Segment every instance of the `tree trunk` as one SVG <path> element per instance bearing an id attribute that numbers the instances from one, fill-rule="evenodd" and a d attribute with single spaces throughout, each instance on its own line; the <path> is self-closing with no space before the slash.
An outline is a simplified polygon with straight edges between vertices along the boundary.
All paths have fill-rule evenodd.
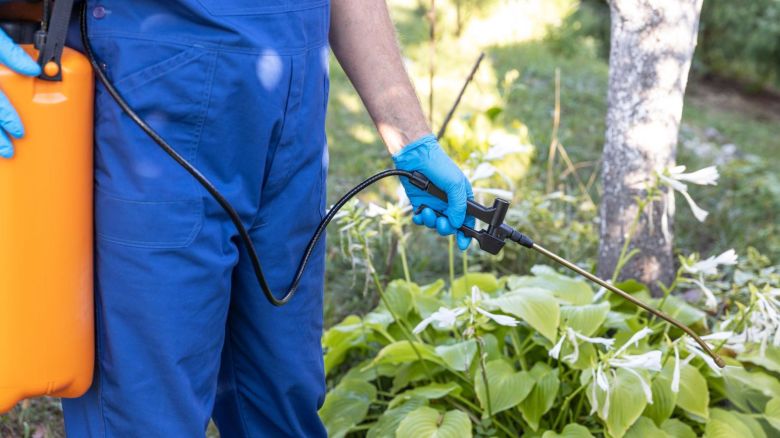
<path id="1" fill-rule="evenodd" d="M 611 0 L 611 38 L 606 139 L 603 154 L 602 180 L 604 189 L 600 213 L 599 276 L 611 278 L 636 215 L 642 214 L 630 245 L 640 251 L 622 270 L 619 278 L 635 278 L 649 285 L 657 293 L 657 280 L 669 285 L 675 274 L 671 231 L 673 211 L 668 212 L 669 238 L 665 237 L 661 226 L 664 213 L 663 202 L 655 202 L 639 213 L 635 198 L 645 196 L 645 189 L 654 179 L 655 168 L 673 165 L 688 74 L 696 42 L 702 0 Z"/>

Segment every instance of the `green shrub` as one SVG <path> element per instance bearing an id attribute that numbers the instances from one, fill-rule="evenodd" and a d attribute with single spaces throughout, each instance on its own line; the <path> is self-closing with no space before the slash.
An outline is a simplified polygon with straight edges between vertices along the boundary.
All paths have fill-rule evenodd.
<path id="1" fill-rule="evenodd" d="M 706 0 L 703 5 L 700 28 L 699 42 L 696 59 L 699 66 L 705 71 L 747 82 L 758 88 L 769 86 L 780 87 L 780 0 L 756 0 L 748 2 L 737 2 L 726 0 Z"/>
<path id="2" fill-rule="evenodd" d="M 698 330 L 716 329 L 708 339 L 726 358 L 728 366 L 721 371 L 681 331 L 646 316 L 620 300 L 595 291 L 584 281 L 565 276 L 542 264 L 533 268 L 530 276 L 496 277 L 490 274 L 472 273 L 458 278 L 447 287 L 443 279 L 423 286 L 403 280 L 392 281 L 383 292 L 383 302 L 362 318 L 352 314 L 327 332 L 323 340 L 330 390 L 320 413 L 332 437 L 359 431 L 371 437 L 416 436 L 515 436 L 521 431 L 527 436 L 555 437 L 559 433 L 589 436 L 606 433 L 613 437 L 676 436 L 770 436 L 780 430 L 780 383 L 775 376 L 780 370 L 780 349 L 775 344 L 773 332 L 762 338 L 766 317 L 778 308 L 780 273 L 753 250 L 734 272 L 733 281 L 723 282 L 720 275 L 707 280 L 722 305 L 715 318 L 675 296 L 652 300 L 644 286 L 632 281 L 619 286 Z M 712 260 L 700 261 L 695 256 L 681 261 L 683 267 L 712 265 Z M 688 270 L 681 268 L 677 283 L 685 285 Z M 769 301 L 771 311 L 757 310 Z"/>

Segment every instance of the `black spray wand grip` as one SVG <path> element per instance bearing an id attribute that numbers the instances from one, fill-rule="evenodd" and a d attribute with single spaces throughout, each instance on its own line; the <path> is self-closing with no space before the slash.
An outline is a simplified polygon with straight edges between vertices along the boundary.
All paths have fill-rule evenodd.
<path id="1" fill-rule="evenodd" d="M 509 201 L 496 197 L 492 206 L 488 207 L 471 200 L 467 201 L 466 213 L 487 224 L 487 229 L 479 230 L 463 225 L 458 229 L 465 235 L 476 240 L 481 249 L 491 254 L 498 254 L 505 244 L 507 238 L 529 248 L 533 247 L 533 240 L 503 223 L 510 205 Z M 447 203 L 448 198 L 445 192 L 434 184 L 422 173 L 415 171 L 408 179 L 413 185 Z M 444 216 L 441 212 L 434 210 L 438 216 Z M 426 206 L 422 205 L 418 210 L 419 213 Z"/>

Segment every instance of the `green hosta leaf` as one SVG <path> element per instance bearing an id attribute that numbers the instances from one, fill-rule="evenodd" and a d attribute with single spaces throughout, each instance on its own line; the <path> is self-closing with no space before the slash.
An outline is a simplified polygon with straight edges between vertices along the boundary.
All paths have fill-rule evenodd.
<path id="1" fill-rule="evenodd" d="M 780 431 L 780 398 L 776 397 L 770 400 L 766 405 L 764 412 L 765 418 L 770 425 L 779 431 Z"/>
<path id="2" fill-rule="evenodd" d="M 757 438 L 765 438 L 766 436 L 759 423 L 747 416 L 717 408 L 713 408 L 711 413 L 711 417 L 705 428 L 705 438 L 730 438 L 734 437 Z"/>
<path id="3" fill-rule="evenodd" d="M 637 419 L 637 420 L 625 434 L 625 438 L 644 438 L 648 437 L 659 438 L 675 438 L 662 429 L 658 428 L 652 419 L 642 416 Z"/>
<path id="4" fill-rule="evenodd" d="M 452 295 L 455 300 L 470 296 L 472 286 L 478 286 L 480 290 L 486 293 L 491 293 L 496 291 L 500 288 L 501 284 L 497 278 L 494 275 L 486 273 L 469 273 L 454 280 L 452 287 Z"/>
<path id="5" fill-rule="evenodd" d="M 325 350 L 324 359 L 325 369 L 326 375 L 342 362 L 350 349 L 365 344 L 365 339 L 364 335 L 365 329 L 359 316 L 350 315 L 337 325 L 327 330 L 323 336 L 322 343 Z"/>
<path id="6" fill-rule="evenodd" d="M 393 385 L 391 389 L 391 393 L 397 393 L 413 383 L 416 382 L 427 379 L 429 375 L 435 375 L 445 368 L 426 361 L 422 362 L 417 361 L 400 365 L 400 366 L 395 365 L 397 370 L 393 379 Z"/>
<path id="7" fill-rule="evenodd" d="M 699 371 L 698 369 L 689 364 L 680 365 L 680 385 L 679 392 L 677 396 L 677 406 L 694 416 L 694 419 L 705 420 L 709 418 L 709 402 L 710 398 L 706 380 Z M 666 367 L 674 365 L 670 363 Z"/>
<path id="8" fill-rule="evenodd" d="M 752 344 L 744 352 L 739 354 L 737 357 L 738 361 L 746 362 L 761 366 L 771 371 L 780 373 L 780 348 L 768 345 L 763 355 L 760 352 L 759 346 Z"/>
<path id="9" fill-rule="evenodd" d="M 767 438 L 766 432 L 764 430 L 761 424 L 757 419 L 750 415 L 742 413 L 735 411 L 731 411 L 731 414 L 744 424 L 750 431 L 753 438 Z"/>
<path id="10" fill-rule="evenodd" d="M 482 336 L 483 344 L 484 342 L 483 349 L 486 356 L 486 361 L 490 361 L 500 359 L 504 357 L 504 355 L 498 339 L 492 334 L 489 333 Z"/>
<path id="11" fill-rule="evenodd" d="M 367 438 L 394 438 L 399 425 L 404 418 L 411 412 L 422 406 L 427 405 L 427 400 L 422 398 L 413 398 L 394 408 L 387 410 L 371 428 L 367 431 Z"/>
<path id="12" fill-rule="evenodd" d="M 386 377 L 395 375 L 399 368 L 390 364 L 378 365 L 374 365 L 371 359 L 368 359 L 352 367 L 342 378 L 342 380 L 359 380 L 368 382 L 374 380 L 380 376 Z"/>
<path id="13" fill-rule="evenodd" d="M 552 267 L 544 265 L 536 265 L 531 270 L 534 276 L 512 277 L 509 282 L 510 289 L 529 287 L 538 287 L 546 289 L 553 292 L 555 296 L 563 303 L 574 305 L 584 305 L 592 303 L 593 292 L 588 283 L 583 280 L 570 277 L 557 273 Z"/>
<path id="14" fill-rule="evenodd" d="M 408 414 L 401 422 L 396 432 L 396 437 L 404 438 L 408 437 L 423 438 L 468 438 L 472 437 L 472 430 L 471 423 L 467 414 L 461 411 L 452 410 L 447 412 L 442 416 L 438 410 L 425 406 L 416 409 Z"/>
<path id="15" fill-rule="evenodd" d="M 667 297 L 662 310 L 679 321 L 688 326 L 693 326 L 697 324 L 706 324 L 706 315 L 703 311 L 692 306 L 682 299 L 675 296 L 671 295 Z M 660 303 L 661 299 L 655 299 L 650 301 L 650 304 L 657 307 Z"/>
<path id="16" fill-rule="evenodd" d="M 710 419 L 705 426 L 705 432 L 703 436 L 705 438 L 735 438 L 737 437 L 742 438 L 747 436 L 739 434 L 732 425 L 722 420 Z"/>
<path id="17" fill-rule="evenodd" d="M 610 310 L 610 306 L 608 302 L 604 302 L 597 304 L 590 304 L 579 306 L 561 306 L 561 317 L 565 325 L 586 336 L 592 336 L 603 324 Z"/>
<path id="18" fill-rule="evenodd" d="M 729 366 L 722 370 L 722 374 L 724 379 L 726 394 L 729 400 L 743 411 L 749 411 L 754 410 L 763 411 L 768 401 L 774 397 L 780 397 L 780 382 L 773 377 L 761 371 L 756 371 L 750 372 L 742 368 Z"/>
<path id="19" fill-rule="evenodd" d="M 678 419 L 673 418 L 664 422 L 661 428 L 666 432 L 673 437 L 678 438 L 697 438 L 696 434 L 692 428 Z"/>
<path id="20" fill-rule="evenodd" d="M 431 296 L 422 295 L 418 295 L 413 298 L 415 308 L 417 312 L 421 318 L 426 318 L 436 311 L 441 307 L 446 307 L 443 302 L 436 298 Z"/>
<path id="21" fill-rule="evenodd" d="M 389 364 L 398 364 L 418 361 L 420 357 L 424 360 L 440 364 L 444 364 L 430 345 L 417 342 L 402 341 L 398 341 L 384 347 L 377 355 L 374 361 L 374 365 Z"/>
<path id="22" fill-rule="evenodd" d="M 648 404 L 642 415 L 653 420 L 657 426 L 661 426 L 666 420 L 670 418 L 677 402 L 677 393 L 672 392 L 671 385 L 673 369 L 673 364 L 669 364 L 664 369 L 662 373 L 658 373 L 653 380 L 651 386 L 653 398 L 653 404 Z"/>
<path id="23" fill-rule="evenodd" d="M 630 279 L 625 281 L 617 283 L 615 286 L 642 301 L 647 303 L 652 299 L 648 289 L 644 284 L 640 283 L 632 279 Z M 614 309 L 621 308 L 631 312 L 635 311 L 635 306 L 628 302 L 618 295 L 611 292 L 607 292 L 608 301 L 609 301 Z"/>
<path id="24" fill-rule="evenodd" d="M 523 288 L 514 290 L 497 298 L 487 301 L 492 305 L 499 307 L 502 311 L 516 316 L 522 319 L 552 342 L 556 341 L 558 327 L 560 320 L 560 311 L 558 302 L 547 290 L 536 288 Z"/>
<path id="25" fill-rule="evenodd" d="M 593 438 L 593 436 L 587 428 L 583 426 L 578 424 L 572 423 L 565 426 L 563 430 L 560 434 L 553 431 L 545 431 L 541 438 Z"/>
<path id="26" fill-rule="evenodd" d="M 534 379 L 535 383 L 529 395 L 520 403 L 519 408 L 524 418 L 535 432 L 538 428 L 541 417 L 550 410 L 558 393 L 560 382 L 557 369 L 550 369 L 547 365 L 542 362 L 538 362 L 534 366 L 530 373 Z"/>
<path id="27" fill-rule="evenodd" d="M 485 368 L 490 392 L 490 404 L 493 414 L 515 407 L 528 396 L 534 385 L 534 379 L 527 371 L 516 372 L 510 364 L 503 360 L 495 360 L 487 363 Z M 475 389 L 481 405 L 487 416 L 487 398 L 483 375 L 480 370 L 474 375 Z"/>
<path id="28" fill-rule="evenodd" d="M 605 328 L 615 329 L 622 332 L 632 332 L 632 329 L 629 325 L 629 320 L 634 316 L 617 311 L 610 311 L 607 315 L 604 325 Z"/>
<path id="29" fill-rule="evenodd" d="M 347 380 L 341 382 L 331 391 L 327 395 L 319 414 L 328 431 L 328 436 L 338 438 L 343 437 L 353 427 L 361 422 L 365 417 L 371 404 L 376 399 L 376 390 L 374 386 L 363 381 Z"/>
<path id="30" fill-rule="evenodd" d="M 647 404 L 639 378 L 635 375 L 623 369 L 618 369 L 613 377 L 608 377 L 610 387 L 609 400 L 609 405 L 606 417 L 603 415 L 606 398 L 606 393 L 596 386 L 596 395 L 597 401 L 593 399 L 593 387 L 596 383 L 592 379 L 587 389 L 587 395 L 592 407 L 596 402 L 598 415 L 604 422 L 610 434 L 616 438 L 621 438 L 632 424 L 639 418 Z"/>
<path id="31" fill-rule="evenodd" d="M 389 283 L 386 288 L 383 295 L 384 299 L 380 307 L 385 307 L 385 301 L 389 309 L 399 318 L 404 318 L 412 307 L 412 289 L 419 293 L 419 287 L 415 284 L 406 282 L 405 280 L 394 280 Z"/>
<path id="32" fill-rule="evenodd" d="M 388 406 L 390 409 L 408 400 L 415 398 L 422 398 L 428 400 L 441 398 L 451 393 L 458 394 L 462 391 L 461 386 L 454 382 L 450 382 L 446 383 L 434 383 L 412 389 L 404 392 L 392 399 Z"/>
<path id="33" fill-rule="evenodd" d="M 477 345 L 475 339 L 469 339 L 469 340 L 449 345 L 442 345 L 435 347 L 435 352 L 444 362 L 450 368 L 457 371 L 465 371 L 469 368 L 474 357 L 477 351 Z"/>
<path id="34" fill-rule="evenodd" d="M 440 293 L 445 285 L 445 281 L 442 279 L 438 279 L 433 283 L 420 287 L 420 294 L 425 296 L 434 297 Z"/>
<path id="35" fill-rule="evenodd" d="M 579 355 L 576 362 L 572 363 L 565 361 L 563 361 L 575 369 L 582 370 L 588 369 L 593 367 L 598 355 L 597 348 L 593 344 L 587 343 L 579 344 Z M 573 352 L 573 347 L 571 343 L 565 342 L 560 355 L 561 361 L 565 357 Z M 604 351 L 603 347 L 598 347 L 598 351 Z"/>
<path id="36" fill-rule="evenodd" d="M 367 314 L 363 319 L 363 321 L 367 327 L 376 330 L 386 330 L 388 326 L 394 322 L 393 317 L 386 309 L 378 309 Z"/>

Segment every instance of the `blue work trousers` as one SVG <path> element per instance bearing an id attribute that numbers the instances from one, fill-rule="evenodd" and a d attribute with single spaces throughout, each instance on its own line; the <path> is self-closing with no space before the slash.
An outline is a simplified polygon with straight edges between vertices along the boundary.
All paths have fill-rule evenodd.
<path id="1" fill-rule="evenodd" d="M 212 416 L 224 437 L 313 437 L 326 436 L 317 412 L 324 399 L 325 387 L 321 344 L 324 249 L 322 243 L 315 251 L 295 299 L 280 309 L 268 304 L 257 284 L 249 259 L 228 216 L 204 190 L 129 119 L 99 84 L 96 91 L 95 135 L 96 305 L 97 352 L 95 382 L 82 398 L 63 401 L 68 437 L 202 437 Z M 97 58 L 127 102 L 181 154 L 203 172 L 237 209 L 255 244 L 269 283 L 278 297 L 287 290 L 308 241 L 324 213 L 328 154 L 324 126 L 328 94 L 328 1 L 317 0 L 108 0 L 88 2 L 90 39 Z"/>

